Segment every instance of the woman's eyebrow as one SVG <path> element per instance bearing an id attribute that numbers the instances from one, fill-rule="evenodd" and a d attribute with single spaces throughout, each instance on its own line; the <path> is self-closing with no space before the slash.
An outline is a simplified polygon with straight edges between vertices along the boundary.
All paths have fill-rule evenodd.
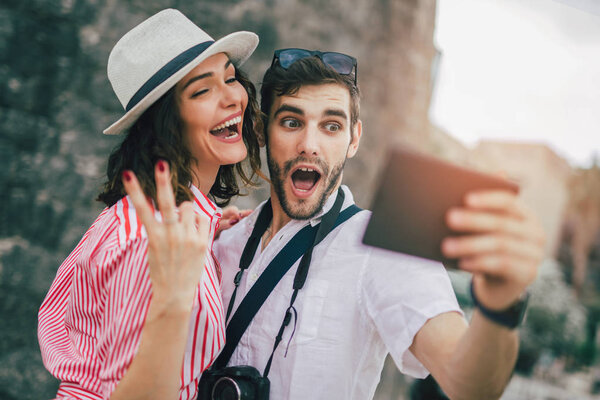
<path id="1" fill-rule="evenodd" d="M 209 72 L 196 76 L 192 78 L 187 82 L 186 83 L 181 90 L 185 90 L 189 85 L 198 80 L 213 76 L 215 74 L 212 72 Z M 225 70 L 232 64 L 231 60 L 228 60 L 224 65 Z"/>

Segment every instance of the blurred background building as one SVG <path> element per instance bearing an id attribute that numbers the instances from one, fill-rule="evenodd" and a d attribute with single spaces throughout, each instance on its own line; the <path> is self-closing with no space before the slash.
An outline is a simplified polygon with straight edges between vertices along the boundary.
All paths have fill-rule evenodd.
<path id="1" fill-rule="evenodd" d="M 274 48 L 295 47 L 330 49 L 352 54 L 359 59 L 364 133 L 358 157 L 347 164 L 345 180 L 353 189 L 358 204 L 368 209 L 387 148 L 400 142 L 458 163 L 491 172 L 503 171 L 521 184 L 524 201 L 538 212 L 548 235 L 547 259 L 534 289 L 530 314 L 524 328 L 517 377 L 505 398 L 528 399 L 546 390 L 544 378 L 558 380 L 566 398 L 584 398 L 599 389 L 596 383 L 597 322 L 600 317 L 600 170 L 597 162 L 589 168 L 574 168 L 549 147 L 536 143 L 483 141 L 473 148 L 467 147 L 449 133 L 431 123 L 428 114 L 438 66 L 443 55 L 434 47 L 436 0 L 229 0 L 192 2 L 177 0 L 3 0 L 0 4 L 0 224 L 0 400 L 51 398 L 58 384 L 43 368 L 36 337 L 37 310 L 60 264 L 103 207 L 94 200 L 103 181 L 107 156 L 120 139 L 101 135 L 101 131 L 123 113 L 106 77 L 106 61 L 113 44 L 129 29 L 162 8 L 177 7 L 215 37 L 240 29 L 256 31 L 262 39 L 257 51 L 244 68 L 257 83 L 270 62 Z M 401 376 L 388 359 L 376 399 L 406 399 L 414 382 Z M 269 192 L 263 187 L 236 201 L 240 206 L 252 207 Z M 470 301 L 464 293 L 464 276 L 455 277 L 458 297 L 467 308 Z M 537 381 L 538 392 L 531 392 Z"/>

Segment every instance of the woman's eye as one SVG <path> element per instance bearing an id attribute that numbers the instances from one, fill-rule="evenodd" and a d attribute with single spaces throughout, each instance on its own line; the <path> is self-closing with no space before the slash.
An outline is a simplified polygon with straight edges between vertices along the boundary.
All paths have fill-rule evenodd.
<path id="1" fill-rule="evenodd" d="M 194 98 L 202 95 L 208 92 L 210 90 L 206 89 L 201 89 L 203 90 L 199 90 L 193 93 L 191 97 Z"/>
<path id="2" fill-rule="evenodd" d="M 237 82 L 237 78 L 233 77 L 226 80 L 227 85 L 228 84 L 232 84 L 231 83 Z"/>
<path id="3" fill-rule="evenodd" d="M 282 121 L 281 125 L 286 128 L 298 128 L 300 125 L 299 121 L 298 121 L 294 119 L 286 119 Z"/>

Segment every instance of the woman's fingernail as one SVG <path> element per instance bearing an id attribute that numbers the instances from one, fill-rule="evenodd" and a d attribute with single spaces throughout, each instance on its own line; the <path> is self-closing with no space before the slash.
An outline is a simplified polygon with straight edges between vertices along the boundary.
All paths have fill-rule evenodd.
<path id="1" fill-rule="evenodd" d="M 128 170 L 124 170 L 122 173 L 122 177 L 126 182 L 130 182 L 132 178 L 131 174 Z"/>
<path id="2" fill-rule="evenodd" d="M 230 220 L 230 226 L 237 224 L 239 221 L 238 219 L 232 219 L 234 220 Z"/>
<path id="3" fill-rule="evenodd" d="M 160 172 L 164 172 L 166 169 L 166 162 L 163 160 L 159 160 L 158 163 L 158 167 Z"/>

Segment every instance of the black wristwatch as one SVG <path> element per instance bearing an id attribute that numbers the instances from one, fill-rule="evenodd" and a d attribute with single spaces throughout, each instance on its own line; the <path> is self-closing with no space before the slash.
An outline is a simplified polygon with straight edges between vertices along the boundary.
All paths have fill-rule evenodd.
<path id="1" fill-rule="evenodd" d="M 489 309 L 480 304 L 480 303 L 475 295 L 473 281 L 471 281 L 470 290 L 471 296 L 474 304 L 486 318 L 502 326 L 512 329 L 517 328 L 521 323 L 524 317 L 529 297 L 529 293 L 525 293 L 521 298 L 506 309 L 498 311 Z"/>

